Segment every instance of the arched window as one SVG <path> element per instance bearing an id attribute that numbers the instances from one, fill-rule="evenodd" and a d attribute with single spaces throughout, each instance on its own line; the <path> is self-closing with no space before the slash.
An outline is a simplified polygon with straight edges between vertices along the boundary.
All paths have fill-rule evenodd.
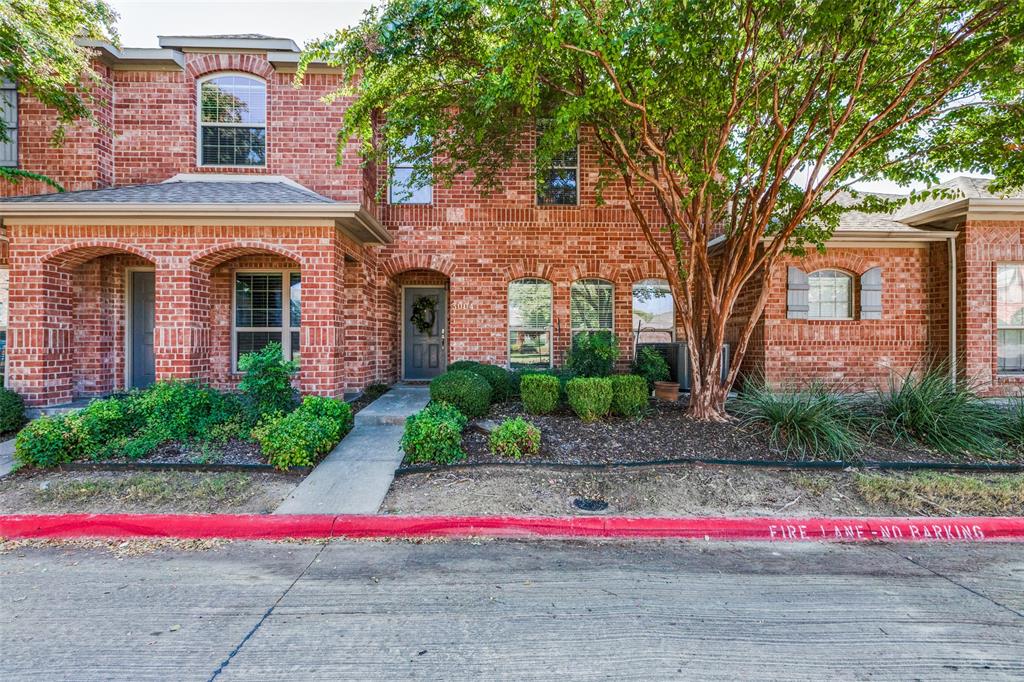
<path id="1" fill-rule="evenodd" d="M 552 362 L 551 334 L 552 316 L 552 284 L 546 280 L 535 278 L 527 278 L 514 281 L 509 284 L 508 298 L 509 330 L 509 363 L 512 368 L 523 367 L 550 367 Z"/>
<path id="2" fill-rule="evenodd" d="M 837 320 L 844 320 L 853 319 L 853 299 L 854 291 L 853 276 L 840 271 L 828 269 L 814 272 L 808 276 L 808 319 Z"/>
<path id="3" fill-rule="evenodd" d="M 571 325 L 572 332 L 574 337 L 580 332 L 613 332 L 614 287 L 611 282 L 599 279 L 582 279 L 574 282 L 571 287 L 570 309 Z"/>
<path id="4" fill-rule="evenodd" d="M 266 162 L 266 86 L 263 81 L 253 77 L 235 74 L 221 74 L 202 79 L 199 84 L 199 166 L 264 166 Z"/>
<path id="5" fill-rule="evenodd" d="M 634 283 L 632 291 L 632 331 L 636 335 L 637 343 L 671 342 L 675 340 L 675 316 L 673 296 L 668 281 L 659 279 L 647 279 Z"/>

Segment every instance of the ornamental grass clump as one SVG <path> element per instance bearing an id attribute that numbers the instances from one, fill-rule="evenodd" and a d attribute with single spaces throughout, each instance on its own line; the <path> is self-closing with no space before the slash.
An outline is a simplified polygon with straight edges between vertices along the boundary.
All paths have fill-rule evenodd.
<path id="1" fill-rule="evenodd" d="M 1007 426 L 1005 416 L 994 406 L 977 395 L 967 383 L 951 381 L 947 369 L 941 366 L 928 371 L 907 376 L 898 383 L 899 377 L 890 378 L 888 392 L 879 394 L 882 419 L 881 426 L 890 433 L 895 442 L 916 441 L 939 452 L 950 455 L 977 455 L 985 457 L 996 457 L 1006 450 L 997 434 Z"/>
<path id="2" fill-rule="evenodd" d="M 856 455 L 862 445 L 863 439 L 860 431 L 864 418 L 861 406 L 849 396 L 820 384 L 813 384 L 805 389 L 775 392 L 763 384 L 751 384 L 745 388 L 734 406 L 743 426 L 754 426 L 766 429 L 770 444 L 792 457 L 803 459 L 810 457 L 833 459 L 842 459 Z"/>
<path id="3" fill-rule="evenodd" d="M 431 401 L 427 407 L 407 418 L 405 428 L 400 445 L 409 462 L 424 462 L 438 464 L 450 464 L 465 458 L 465 453 L 462 447 L 462 432 L 468 422 L 467 418 L 455 407 L 448 403 Z"/>
<path id="4" fill-rule="evenodd" d="M 578 378 L 570 380 L 566 387 L 569 405 L 581 420 L 588 422 L 595 421 L 607 415 L 611 407 L 613 396 L 613 385 L 611 379 L 605 378 L 591 377 L 593 378 Z"/>
<path id="5" fill-rule="evenodd" d="M 536 415 L 548 414 L 559 406 L 561 388 L 558 377 L 545 374 L 528 374 L 523 376 L 520 385 L 520 394 L 524 407 L 528 413 Z"/>
<path id="6" fill-rule="evenodd" d="M 540 447 L 541 431 L 534 425 L 520 417 L 504 420 L 491 434 L 489 440 L 489 447 L 493 454 L 518 460 L 525 456 L 537 455 Z"/>

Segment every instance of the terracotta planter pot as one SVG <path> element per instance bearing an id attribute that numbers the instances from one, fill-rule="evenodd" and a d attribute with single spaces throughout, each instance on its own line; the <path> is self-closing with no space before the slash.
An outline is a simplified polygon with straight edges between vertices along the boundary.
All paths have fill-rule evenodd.
<path id="1" fill-rule="evenodd" d="M 654 382 L 655 390 L 655 397 L 660 400 L 669 401 L 676 401 L 679 397 L 679 384 L 675 382 L 660 381 L 662 382 Z"/>

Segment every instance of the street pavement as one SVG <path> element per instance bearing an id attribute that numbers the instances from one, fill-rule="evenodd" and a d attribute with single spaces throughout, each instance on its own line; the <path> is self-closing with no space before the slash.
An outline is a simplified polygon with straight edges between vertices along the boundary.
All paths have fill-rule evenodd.
<path id="1" fill-rule="evenodd" d="M 895 679 L 1024 679 L 1024 545 L 998 544 L 858 545 L 676 542 L 471 541 L 414 543 L 333 541 L 328 544 L 230 542 L 205 551 L 161 550 L 122 559 L 106 550 L 66 546 L 9 548 L 0 558 L 0 680 L 432 680 Z"/>

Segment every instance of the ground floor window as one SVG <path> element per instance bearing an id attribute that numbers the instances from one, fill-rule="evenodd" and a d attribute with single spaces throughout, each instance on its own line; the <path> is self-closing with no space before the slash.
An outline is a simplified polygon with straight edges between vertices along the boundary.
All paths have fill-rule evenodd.
<path id="1" fill-rule="evenodd" d="M 547 280 L 528 278 L 510 282 L 508 297 L 509 323 L 509 362 L 511 367 L 550 367 L 552 362 L 552 285 Z"/>
<path id="2" fill-rule="evenodd" d="M 649 279 L 634 283 L 632 291 L 632 327 L 638 343 L 656 343 L 673 342 L 675 338 L 675 322 L 674 303 L 670 285 L 666 280 Z"/>
<path id="3" fill-rule="evenodd" d="M 996 293 L 997 311 L 997 346 L 998 372 L 1017 373 L 1024 372 L 1024 264 L 1000 264 L 997 270 L 997 289 Z"/>
<path id="4" fill-rule="evenodd" d="M 571 286 L 570 305 L 570 319 L 573 338 L 577 335 L 584 332 L 602 332 L 610 335 L 613 331 L 614 288 L 611 282 L 598 279 L 584 279 L 575 281 Z"/>
<path id="5" fill-rule="evenodd" d="M 810 274 L 808 278 L 809 292 L 808 297 L 809 305 L 808 318 L 822 320 L 849 320 L 853 318 L 853 278 L 848 274 L 835 270 L 821 270 Z"/>
<path id="6" fill-rule="evenodd" d="M 274 342 L 282 344 L 284 358 L 298 360 L 300 355 L 301 297 L 301 277 L 298 271 L 276 271 L 272 272 L 239 272 L 235 274 L 233 359 L 236 372 L 238 358 L 247 353 L 257 351 Z"/>

